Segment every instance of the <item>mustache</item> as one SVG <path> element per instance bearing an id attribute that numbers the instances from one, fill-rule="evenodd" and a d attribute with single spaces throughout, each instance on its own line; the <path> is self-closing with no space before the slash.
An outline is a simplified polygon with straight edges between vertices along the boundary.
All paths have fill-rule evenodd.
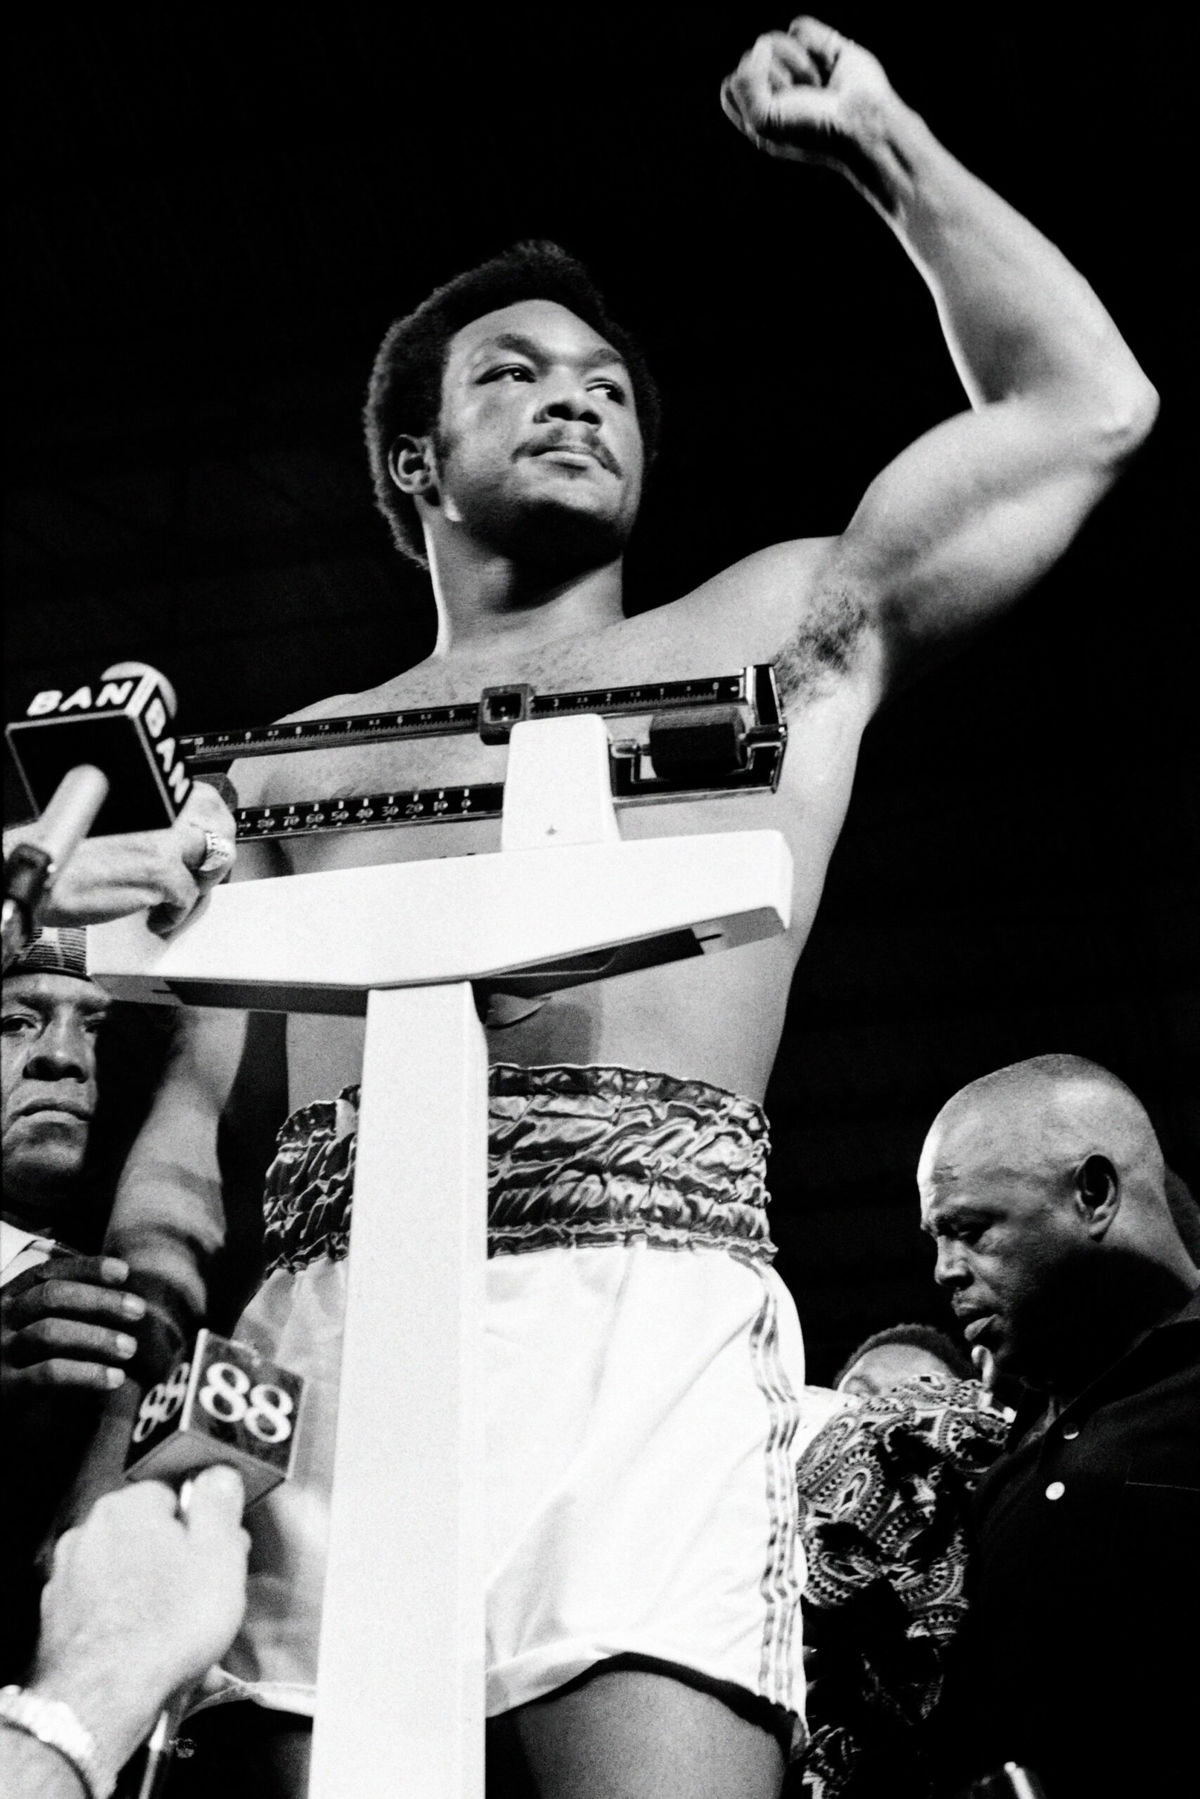
<path id="1" fill-rule="evenodd" d="M 582 437 L 577 433 L 562 428 L 552 430 L 522 446 L 522 453 L 536 455 L 559 449 L 590 454 L 604 468 L 615 475 L 621 475 L 621 465 L 612 451 L 598 434 L 590 433 Z"/>

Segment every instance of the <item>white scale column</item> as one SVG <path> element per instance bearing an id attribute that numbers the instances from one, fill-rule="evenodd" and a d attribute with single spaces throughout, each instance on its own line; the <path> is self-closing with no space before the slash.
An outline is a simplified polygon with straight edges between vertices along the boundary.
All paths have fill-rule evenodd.
<path id="1" fill-rule="evenodd" d="M 319 1696 L 309 1799 L 393 1799 L 397 1793 L 483 1799 L 484 1607 L 482 1353 L 486 1233 L 487 1049 L 469 983 L 374 992 L 369 996 L 329 1552 L 320 1645 Z"/>

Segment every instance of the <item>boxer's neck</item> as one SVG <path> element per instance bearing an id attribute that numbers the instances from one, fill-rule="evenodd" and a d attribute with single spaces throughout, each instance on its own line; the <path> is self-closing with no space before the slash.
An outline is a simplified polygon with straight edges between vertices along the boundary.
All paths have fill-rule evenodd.
<path id="1" fill-rule="evenodd" d="M 429 543 L 431 577 L 439 620 L 434 658 L 474 656 L 492 649 L 505 656 L 560 640 L 585 638 L 622 619 L 622 559 L 581 572 L 562 574 L 518 564 L 473 542 Z"/>

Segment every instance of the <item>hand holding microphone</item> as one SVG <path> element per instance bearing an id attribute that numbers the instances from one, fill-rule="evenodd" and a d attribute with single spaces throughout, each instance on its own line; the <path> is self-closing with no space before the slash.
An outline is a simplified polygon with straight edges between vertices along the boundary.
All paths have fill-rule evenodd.
<path id="1" fill-rule="evenodd" d="M 69 863 L 92 826 L 108 795 L 108 779 L 98 768 L 87 764 L 76 766 L 63 777 L 35 827 L 24 833 L 5 837 L 3 910 L 0 915 L 3 967 L 32 940 L 45 910 L 46 898 L 62 867 Z"/>
<path id="2" fill-rule="evenodd" d="M 28 937 L 20 915 L 24 909 L 36 925 L 98 925 L 148 908 L 148 927 L 164 937 L 184 922 L 210 889 L 226 878 L 235 861 L 235 820 L 213 785 L 197 779 L 181 815 L 170 828 L 87 839 L 67 851 L 65 860 L 45 851 L 50 808 L 39 821 L 4 833 L 6 922 L 5 958 Z M 28 858 L 29 849 L 36 853 L 35 867 L 43 870 L 50 889 L 25 908 L 9 891 L 11 876 Z M 45 869 L 48 860 L 57 867 L 53 876 Z"/>
<path id="3" fill-rule="evenodd" d="M 86 926 L 148 909 L 150 928 L 165 936 L 188 916 L 211 886 L 226 878 L 235 857 L 236 823 L 224 798 L 237 799 L 220 775 L 205 783 L 189 780 L 173 731 L 175 695 L 166 679 L 145 664 L 121 663 L 107 669 L 101 681 L 66 694 L 50 689 L 34 697 L 24 719 L 7 726 L 8 741 L 33 804 L 43 810 L 38 822 L 5 833 L 5 954 L 27 937 L 37 923 Z"/>
<path id="4" fill-rule="evenodd" d="M 59 874 L 41 916 L 47 924 L 90 924 L 103 922 L 149 908 L 149 927 L 164 936 L 184 921 L 208 891 L 225 878 L 234 864 L 236 824 L 231 813 L 213 785 L 197 779 L 178 819 L 169 828 L 87 839 Z M 26 827 L 31 836 L 39 826 Z"/>
<path id="5" fill-rule="evenodd" d="M 289 1476 L 294 1458 L 303 1386 L 301 1378 L 262 1357 L 252 1346 L 200 1329 L 193 1352 L 178 1361 L 167 1377 L 146 1391 L 133 1428 L 125 1475 L 132 1482 L 167 1480 L 181 1482 L 178 1505 L 181 1519 L 190 1516 L 198 1473 L 216 1465 L 234 1468 L 240 1476 L 248 1507 Z M 156 1799 L 169 1768 L 173 1737 L 186 1711 L 194 1676 L 171 1695 L 149 1737 L 146 1761 L 137 1791 L 139 1799 Z"/>
<path id="6" fill-rule="evenodd" d="M 202 1471 L 194 1482 L 186 1518 L 178 1516 L 175 1493 L 159 1482 L 148 1481 L 101 1497 L 83 1524 L 60 1538 L 42 1604 L 42 1628 L 29 1686 L 11 1698 L 25 1741 L 13 1734 L 0 1765 L 19 1779 L 42 1780 L 46 1751 L 36 1751 L 28 1736 L 48 1742 L 50 1769 L 62 1768 L 69 1791 L 79 1791 L 60 1757 L 75 1766 L 86 1790 L 100 1796 L 111 1792 L 117 1773 L 145 1738 L 158 1711 L 171 1694 L 196 1682 L 224 1653 L 239 1627 L 245 1603 L 248 1536 L 241 1524 L 244 1490 L 235 1469 L 214 1467 Z"/>

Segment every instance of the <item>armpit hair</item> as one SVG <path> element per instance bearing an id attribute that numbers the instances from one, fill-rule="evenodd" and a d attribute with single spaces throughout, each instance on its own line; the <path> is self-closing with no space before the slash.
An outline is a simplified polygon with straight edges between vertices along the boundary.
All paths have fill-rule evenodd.
<path id="1" fill-rule="evenodd" d="M 773 661 L 782 704 L 786 706 L 798 699 L 815 697 L 852 669 L 869 618 L 865 606 L 849 590 L 841 590 L 821 595 Z"/>

